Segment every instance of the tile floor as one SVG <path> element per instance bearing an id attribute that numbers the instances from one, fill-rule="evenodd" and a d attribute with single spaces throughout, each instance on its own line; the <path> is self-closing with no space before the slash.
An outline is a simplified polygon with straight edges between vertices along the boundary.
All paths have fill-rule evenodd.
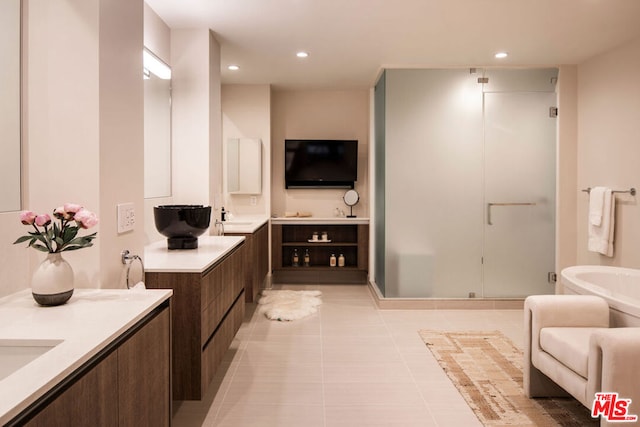
<path id="1" fill-rule="evenodd" d="M 322 286 L 282 286 L 273 288 L 318 289 L 323 292 L 323 304 L 315 315 L 292 322 L 271 321 L 256 312 L 254 304 L 248 305 L 245 321 L 231 346 L 209 392 L 202 401 L 175 402 L 173 424 L 177 427 L 208 426 L 304 427 L 365 426 L 481 426 L 479 422 L 432 356 L 418 335 L 418 329 L 469 330 L 500 330 L 521 347 L 523 338 L 523 310 L 378 310 L 366 285 L 326 285 Z"/>

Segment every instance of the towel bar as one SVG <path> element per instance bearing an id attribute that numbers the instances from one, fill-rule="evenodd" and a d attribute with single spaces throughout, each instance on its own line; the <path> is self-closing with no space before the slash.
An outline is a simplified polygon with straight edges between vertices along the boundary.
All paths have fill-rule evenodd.
<path id="1" fill-rule="evenodd" d="M 628 190 L 612 190 L 612 193 L 630 193 L 630 195 L 635 196 L 636 194 L 636 189 L 633 187 L 632 187 Z M 583 192 L 590 193 L 591 189 L 591 187 L 589 187 L 585 189 L 580 190 Z"/>
<path id="2" fill-rule="evenodd" d="M 511 203 L 487 203 L 487 214 L 486 216 L 488 225 L 493 225 L 492 221 L 491 220 L 491 208 L 494 206 L 534 206 L 537 204 L 533 202 L 513 202 Z"/>

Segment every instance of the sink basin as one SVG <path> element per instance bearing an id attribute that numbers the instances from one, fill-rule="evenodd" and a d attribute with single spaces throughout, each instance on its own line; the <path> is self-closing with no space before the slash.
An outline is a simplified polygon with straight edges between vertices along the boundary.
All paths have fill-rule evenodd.
<path id="1" fill-rule="evenodd" d="M 0 381 L 55 347 L 62 342 L 62 340 L 6 339 L 0 339 Z"/>
<path id="2" fill-rule="evenodd" d="M 154 207 L 154 216 L 156 228 L 158 232 L 168 238 L 168 249 L 196 249 L 198 246 L 198 237 L 206 231 L 210 224 L 211 212 L 211 206 L 195 205 L 162 205 Z"/>

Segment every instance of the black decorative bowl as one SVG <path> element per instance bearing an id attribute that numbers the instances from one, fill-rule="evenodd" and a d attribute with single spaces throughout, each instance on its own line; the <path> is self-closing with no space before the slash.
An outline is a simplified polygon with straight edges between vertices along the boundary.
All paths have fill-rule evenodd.
<path id="1" fill-rule="evenodd" d="M 168 249 L 194 249 L 198 247 L 198 236 L 202 235 L 210 225 L 211 211 L 211 206 L 195 205 L 162 205 L 154 207 L 154 217 L 156 228 L 160 234 L 168 238 Z"/>

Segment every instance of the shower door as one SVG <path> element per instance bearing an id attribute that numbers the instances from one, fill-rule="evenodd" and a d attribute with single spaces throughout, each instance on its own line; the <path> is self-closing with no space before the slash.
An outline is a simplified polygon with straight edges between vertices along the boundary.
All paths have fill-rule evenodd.
<path id="1" fill-rule="evenodd" d="M 385 137 L 376 141 L 376 219 L 384 218 L 381 228 L 376 222 L 376 250 L 385 251 L 376 255 L 376 276 L 381 277 L 385 297 L 436 298 L 501 297 L 519 297 L 532 294 L 553 293 L 554 289 L 547 281 L 548 272 L 554 271 L 556 119 L 549 117 L 549 108 L 556 106 L 555 83 L 557 69 L 511 69 L 399 70 L 385 70 L 384 82 L 377 88 L 377 115 L 376 131 Z"/>
<path id="2" fill-rule="evenodd" d="M 555 259 L 555 197 L 556 121 L 549 109 L 556 106 L 556 93 L 542 92 L 506 92 L 484 93 L 484 118 L 485 154 L 484 193 L 485 209 L 483 263 L 483 297 L 523 297 L 527 295 L 553 293 L 554 287 L 548 280 L 548 273 L 554 271 Z"/>

